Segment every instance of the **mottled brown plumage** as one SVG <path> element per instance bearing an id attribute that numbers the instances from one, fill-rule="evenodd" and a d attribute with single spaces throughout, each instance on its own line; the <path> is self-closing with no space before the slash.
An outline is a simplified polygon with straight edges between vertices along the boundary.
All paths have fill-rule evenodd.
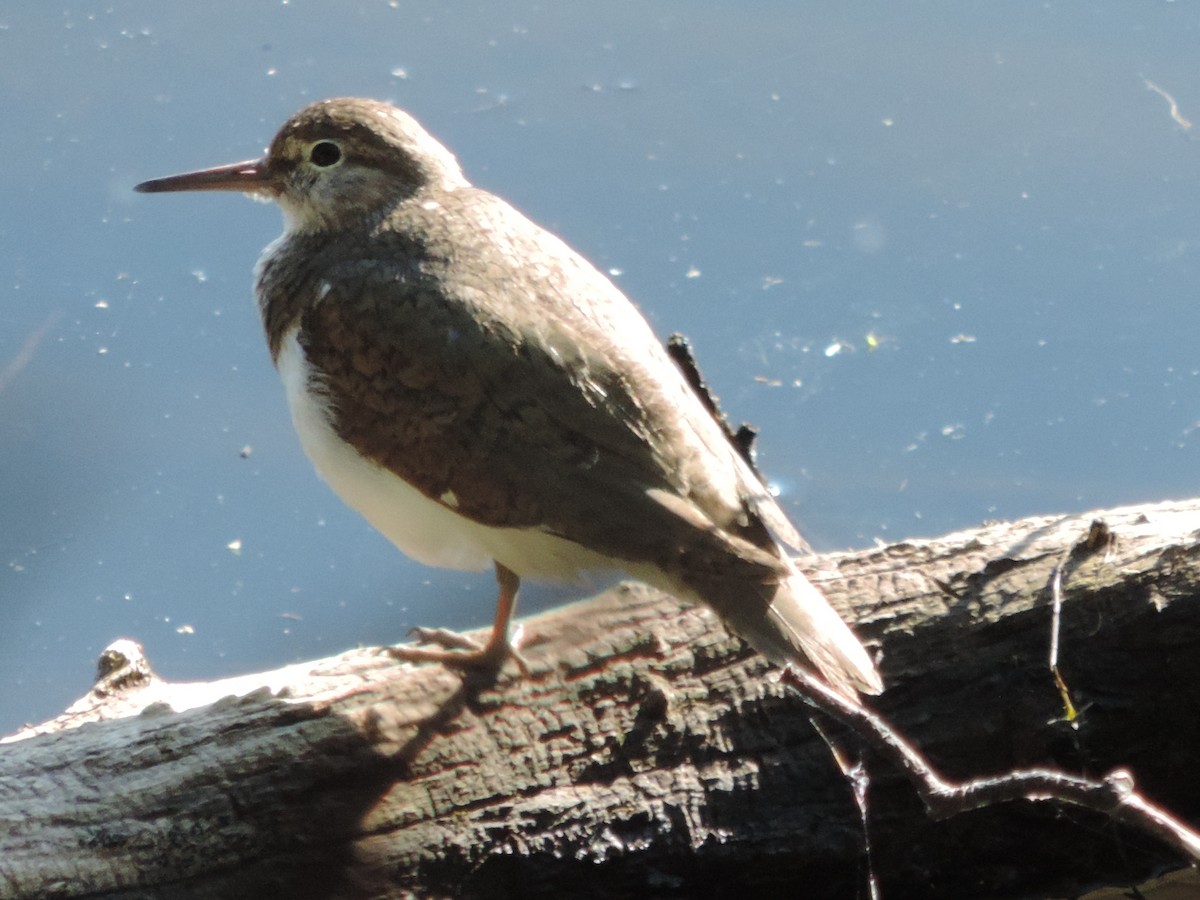
<path id="1" fill-rule="evenodd" d="M 779 542 L 801 547 L 801 540 L 715 416 L 677 368 L 635 307 L 594 267 L 500 199 L 467 183 L 452 156 L 407 115 L 383 103 L 344 99 L 312 104 L 283 126 L 263 160 L 147 183 L 143 190 L 240 189 L 268 194 L 282 206 L 287 230 L 264 253 L 258 272 L 258 295 L 271 353 L 281 371 L 304 447 L 335 490 L 406 552 L 429 563 L 474 567 L 494 559 L 501 582 L 501 609 L 487 659 L 500 659 L 518 576 L 573 577 L 591 569 L 619 569 L 712 607 L 737 631 L 777 662 L 811 661 L 842 691 L 881 689 L 875 669 L 855 638 L 789 560 Z"/>

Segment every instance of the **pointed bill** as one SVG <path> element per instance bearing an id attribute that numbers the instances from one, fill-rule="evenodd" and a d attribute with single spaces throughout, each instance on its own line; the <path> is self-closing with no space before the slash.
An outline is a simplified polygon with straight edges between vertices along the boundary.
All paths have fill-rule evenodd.
<path id="1" fill-rule="evenodd" d="M 267 168 L 265 159 L 255 159 L 149 180 L 136 185 L 134 190 L 145 193 L 192 191 L 235 191 L 254 194 L 274 194 L 276 190 L 271 176 Z"/>

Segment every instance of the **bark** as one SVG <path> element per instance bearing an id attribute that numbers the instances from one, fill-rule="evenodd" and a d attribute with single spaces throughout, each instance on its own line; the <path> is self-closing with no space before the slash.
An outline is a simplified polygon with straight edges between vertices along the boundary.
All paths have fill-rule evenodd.
<path id="1" fill-rule="evenodd" d="M 511 665 L 494 685 L 462 679 L 439 666 L 411 667 L 369 648 L 265 673 L 201 684 L 169 684 L 152 675 L 131 641 L 110 647 L 95 688 L 56 720 L 24 730 L 0 746 L 0 897 L 26 897 L 724 896 L 865 898 L 869 872 L 885 899 L 1076 896 L 1091 884 L 1128 885 L 1184 863 L 1172 849 L 1101 814 L 1047 803 L 1013 802 L 935 822 L 902 775 L 835 722 L 813 713 L 709 614 L 635 584 L 525 620 L 523 652 L 532 672 L 522 680 Z M 1117 766 L 1131 770 L 1141 791 L 1191 823 L 1200 820 L 1200 499 L 1076 516 L 1035 518 L 806 561 L 812 577 L 880 651 L 887 692 L 870 704 L 953 779 L 1045 765 L 1100 778 Z M 826 741 L 852 756 L 862 751 L 869 783 L 867 825 Z M 1055 569 L 1061 574 L 1060 690 L 1047 666 Z M 1114 539 L 1081 543 L 1095 517 L 1105 520 Z"/>

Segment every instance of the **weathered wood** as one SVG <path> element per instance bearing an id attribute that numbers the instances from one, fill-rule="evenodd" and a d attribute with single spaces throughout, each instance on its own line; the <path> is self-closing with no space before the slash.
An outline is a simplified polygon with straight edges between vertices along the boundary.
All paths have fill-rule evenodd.
<path id="1" fill-rule="evenodd" d="M 761 659 L 727 636 L 712 616 L 636 585 L 526 619 L 524 652 L 532 675 L 493 686 L 466 684 L 439 666 L 413 668 L 370 650 L 210 684 L 179 685 L 119 666 L 62 717 L 15 735 L 0 748 L 0 897 L 88 897 L 641 896 L 863 897 L 863 831 L 852 795 L 803 704 L 786 694 Z M 1053 766 L 1098 776 L 1120 765 L 1131 769 L 1143 791 L 1187 820 L 1200 820 L 1200 500 L 1062 517 L 1046 517 L 812 560 L 808 569 L 838 607 L 854 607 L 860 633 L 881 645 L 887 692 L 872 703 L 952 777 L 966 777 L 1018 767 Z M 932 822 L 898 773 L 868 757 L 870 862 L 885 898 L 1068 896 L 1091 884 L 1132 882 L 1181 863 L 1160 845 L 1091 813 L 1023 802 Z M 1064 575 L 1060 667 L 1081 716 L 1070 724 L 1046 663 L 1050 634 L 1049 586 L 1056 565 Z M 1117 538 L 1111 546 L 1071 551 L 1101 515 Z M 822 730 L 853 750 L 844 730 L 824 719 Z"/>

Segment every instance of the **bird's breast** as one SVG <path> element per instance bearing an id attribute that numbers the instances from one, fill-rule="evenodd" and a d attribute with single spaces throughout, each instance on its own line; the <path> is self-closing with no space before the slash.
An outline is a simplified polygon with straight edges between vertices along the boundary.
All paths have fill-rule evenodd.
<path id="1" fill-rule="evenodd" d="M 491 559 L 472 536 L 465 520 L 441 503 L 429 498 L 398 476 L 362 455 L 356 448 L 336 433 L 332 400 L 321 386 L 321 374 L 310 365 L 298 340 L 299 328 L 294 328 L 282 339 L 276 361 L 300 444 L 324 480 L 348 504 L 409 556 L 425 564 L 458 569 L 484 569 Z"/>
<path id="2" fill-rule="evenodd" d="M 299 327 L 294 327 L 282 338 L 276 360 L 296 432 L 306 453 L 321 476 L 348 506 L 354 509 L 406 555 L 426 565 L 465 570 L 482 570 L 495 559 L 521 576 L 558 581 L 576 580 L 595 572 L 629 569 L 627 565 L 536 527 L 514 528 L 488 526 L 454 512 L 457 497 L 430 498 L 388 469 L 369 459 L 337 433 L 334 416 L 336 400 L 324 389 L 322 375 L 308 360 L 299 339 Z"/>

